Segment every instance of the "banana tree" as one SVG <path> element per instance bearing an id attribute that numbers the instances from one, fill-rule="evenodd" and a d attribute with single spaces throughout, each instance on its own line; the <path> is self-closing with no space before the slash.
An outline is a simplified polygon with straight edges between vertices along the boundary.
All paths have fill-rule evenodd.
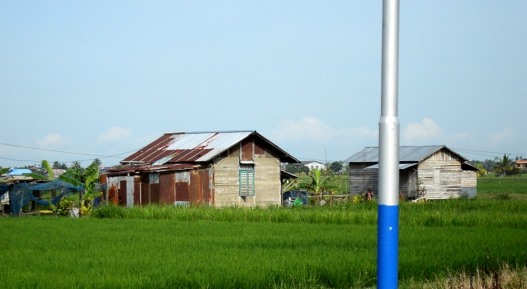
<path id="1" fill-rule="evenodd" d="M 307 183 L 303 184 L 304 188 L 308 190 L 313 193 L 316 201 L 318 204 L 322 199 L 324 192 L 328 192 L 332 194 L 335 188 L 334 179 L 334 175 L 323 175 L 321 170 L 314 169 L 309 172 L 308 177 Z"/>
<path id="2" fill-rule="evenodd" d="M 79 193 L 80 215 L 84 215 L 89 214 L 93 205 L 94 199 L 102 195 L 102 191 L 97 187 L 99 176 L 99 167 L 97 162 L 93 162 L 92 164 L 85 169 L 80 170 L 76 168 L 71 169 L 62 174 L 59 178 L 75 186 L 83 186 L 84 190 Z"/>
<path id="3" fill-rule="evenodd" d="M 25 174 L 25 175 L 33 178 L 34 179 L 44 181 L 53 181 L 55 178 L 53 172 L 53 171 L 47 160 L 43 160 L 41 164 L 41 169 L 44 171 L 41 173 L 33 173 Z"/>

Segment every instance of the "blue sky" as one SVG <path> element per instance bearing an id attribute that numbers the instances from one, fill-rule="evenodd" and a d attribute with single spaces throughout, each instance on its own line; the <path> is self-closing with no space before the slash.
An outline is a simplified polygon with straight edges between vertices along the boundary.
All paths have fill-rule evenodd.
<path id="1" fill-rule="evenodd" d="M 167 132 L 188 131 L 256 130 L 300 160 L 336 161 L 345 159 L 366 146 L 377 146 L 381 91 L 382 1 L 357 0 L 349 1 L 0 1 L 0 98 L 2 102 L 0 146 L 0 166 L 21 166 L 38 163 L 43 159 L 68 163 L 79 160 L 86 164 L 97 156 L 106 165 L 112 165 Z M 469 159 L 491 159 L 504 153 L 527 158 L 527 135 L 524 121 L 527 104 L 527 0 L 496 1 L 490 0 L 408 0 L 400 3 L 399 101 L 400 141 L 402 145 L 448 145 Z"/>

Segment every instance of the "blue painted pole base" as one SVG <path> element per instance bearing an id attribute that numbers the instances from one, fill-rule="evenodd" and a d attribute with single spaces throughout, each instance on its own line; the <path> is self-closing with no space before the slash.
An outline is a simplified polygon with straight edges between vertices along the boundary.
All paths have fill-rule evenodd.
<path id="1" fill-rule="evenodd" d="M 377 247 L 378 251 L 377 260 L 377 289 L 393 289 L 398 287 L 398 233 L 399 211 L 399 206 L 378 205 L 378 242 Z"/>

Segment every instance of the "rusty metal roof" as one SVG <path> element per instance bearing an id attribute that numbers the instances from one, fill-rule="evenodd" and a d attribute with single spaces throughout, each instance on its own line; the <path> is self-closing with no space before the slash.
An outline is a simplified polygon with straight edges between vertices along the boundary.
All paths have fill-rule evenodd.
<path id="1" fill-rule="evenodd" d="M 466 159 L 457 153 L 447 147 L 443 145 L 437 145 L 433 146 L 399 146 L 399 162 L 420 162 L 424 160 L 433 154 L 440 150 L 445 148 L 453 153 L 458 156 L 461 160 L 466 161 Z M 367 147 L 345 160 L 346 163 L 375 163 L 379 161 L 379 147 Z"/>
<path id="2" fill-rule="evenodd" d="M 159 166 L 168 163 L 201 163 L 210 161 L 217 156 L 240 142 L 250 136 L 255 135 L 266 142 L 277 151 L 282 162 L 300 162 L 255 131 L 227 131 L 225 132 L 188 132 L 168 133 L 163 135 L 156 140 L 124 159 L 121 163 L 126 164 L 148 165 Z"/>

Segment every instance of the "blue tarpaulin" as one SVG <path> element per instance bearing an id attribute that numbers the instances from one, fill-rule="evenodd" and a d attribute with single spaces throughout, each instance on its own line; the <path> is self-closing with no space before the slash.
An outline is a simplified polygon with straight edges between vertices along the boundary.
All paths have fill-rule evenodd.
<path id="1" fill-rule="evenodd" d="M 74 193 L 77 193 L 85 189 L 81 186 L 74 186 L 59 179 L 57 179 L 50 182 L 33 184 L 29 183 L 19 183 L 8 185 L 4 185 L 0 186 L 0 193 L 4 190 L 4 186 L 6 186 L 9 193 L 10 207 L 12 213 L 18 215 L 23 207 L 27 205 L 31 200 L 42 205 L 58 204 L 64 197 Z M 41 199 L 36 197 L 34 194 L 35 191 L 53 191 L 58 192 L 56 196 L 50 200 Z"/>

